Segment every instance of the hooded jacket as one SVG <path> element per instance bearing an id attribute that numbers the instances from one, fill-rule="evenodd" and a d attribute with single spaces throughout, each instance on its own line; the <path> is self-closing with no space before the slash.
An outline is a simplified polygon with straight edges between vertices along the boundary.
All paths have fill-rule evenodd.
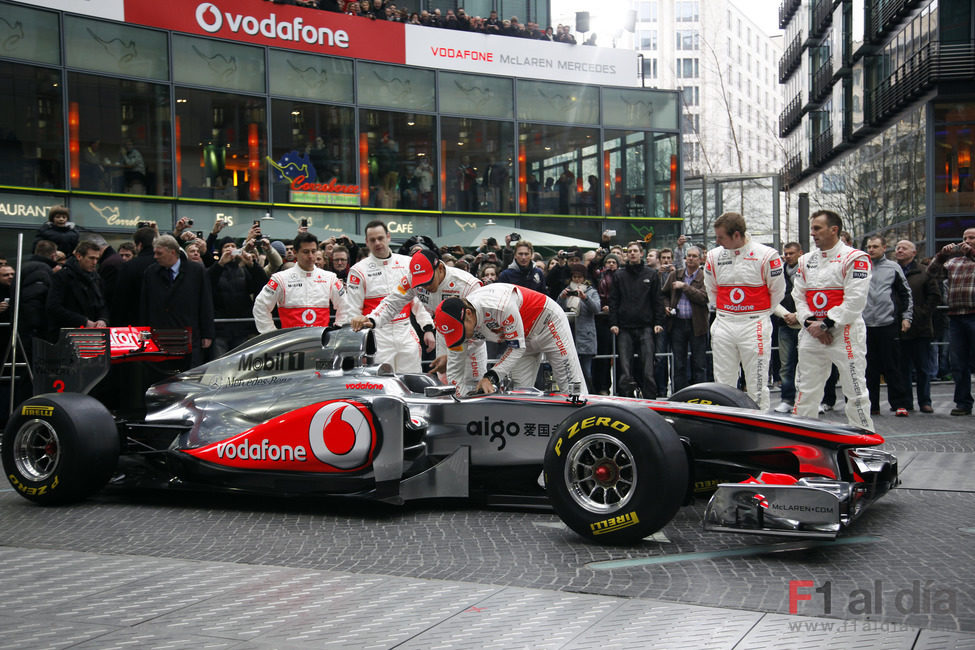
<path id="1" fill-rule="evenodd" d="M 500 273 L 498 280 L 500 282 L 512 284 L 533 290 L 547 295 L 545 279 L 543 272 L 532 263 L 526 267 L 522 267 L 518 265 L 517 261 L 513 261 L 510 265 Z"/>
<path id="2" fill-rule="evenodd" d="M 636 264 L 627 264 L 621 267 L 615 272 L 610 296 L 609 325 L 625 328 L 646 328 L 664 324 L 664 314 L 659 275 L 656 270 L 648 267 L 641 261 Z"/>

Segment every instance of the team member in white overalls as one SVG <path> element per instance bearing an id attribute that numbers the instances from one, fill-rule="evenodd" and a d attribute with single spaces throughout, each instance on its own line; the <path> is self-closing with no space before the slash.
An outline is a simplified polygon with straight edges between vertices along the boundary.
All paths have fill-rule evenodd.
<path id="1" fill-rule="evenodd" d="M 874 431 L 874 425 L 869 413 L 869 396 L 865 380 L 866 358 L 866 328 L 862 316 L 870 287 L 871 263 L 867 253 L 850 247 L 838 239 L 843 222 L 835 212 L 819 211 L 811 217 L 810 232 L 817 247 L 800 258 L 794 280 L 793 296 L 795 300 L 798 320 L 803 324 L 798 341 L 797 392 L 793 413 L 816 419 L 825 383 L 834 364 L 839 370 L 839 381 L 847 401 L 845 411 L 848 423 Z"/>
<path id="2" fill-rule="evenodd" d="M 718 382 L 734 387 L 738 386 L 739 364 L 743 367 L 747 392 L 763 411 L 770 408 L 768 378 L 772 341 L 771 311 L 783 298 L 785 291 L 782 260 L 776 250 L 753 241 L 746 233 L 745 219 L 739 213 L 728 212 L 721 215 L 714 223 L 715 240 L 720 245 L 707 253 L 705 268 L 705 284 L 710 302 L 716 308 L 716 317 L 711 327 L 714 379 Z"/>

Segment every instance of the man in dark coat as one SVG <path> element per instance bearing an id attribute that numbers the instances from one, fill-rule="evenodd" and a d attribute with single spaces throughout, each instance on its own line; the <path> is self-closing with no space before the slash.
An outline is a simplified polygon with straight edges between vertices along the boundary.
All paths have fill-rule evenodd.
<path id="1" fill-rule="evenodd" d="M 905 275 L 913 298 L 914 310 L 910 328 L 900 335 L 900 363 L 902 379 L 909 410 L 913 407 L 912 370 L 916 378 L 917 400 L 920 411 L 924 413 L 933 413 L 931 393 L 931 378 L 936 372 L 930 352 L 934 332 L 933 323 L 933 315 L 941 301 L 941 294 L 938 281 L 927 272 L 927 268 L 916 263 L 916 246 L 910 240 L 901 240 L 896 245 L 894 255 Z"/>
<path id="2" fill-rule="evenodd" d="M 108 307 L 104 297 L 104 291 L 102 281 L 96 270 L 101 251 L 95 243 L 86 241 L 79 244 L 73 256 L 69 257 L 63 269 L 54 275 L 47 297 L 46 304 L 50 330 L 50 341 L 56 341 L 60 328 L 75 328 L 79 327 L 96 328 L 106 327 L 109 319 Z"/>
<path id="3" fill-rule="evenodd" d="M 229 237 L 223 239 L 220 244 L 221 257 L 206 272 L 211 288 L 216 318 L 229 319 L 248 318 L 247 322 L 220 323 L 215 327 L 216 335 L 213 344 L 212 356 L 217 357 L 236 347 L 258 333 L 252 320 L 254 299 L 268 281 L 268 277 L 261 266 L 255 261 L 256 253 L 238 249 L 236 243 Z"/>
<path id="4" fill-rule="evenodd" d="M 706 353 L 709 324 L 708 298 L 704 282 L 704 274 L 700 269 L 702 255 L 698 246 L 689 246 L 684 257 L 685 267 L 676 269 L 669 274 L 662 289 L 667 305 L 667 326 L 670 336 L 670 344 L 674 360 L 674 393 L 688 385 L 688 360 L 690 360 L 690 383 L 694 384 L 706 381 L 707 358 Z"/>
<path id="5" fill-rule="evenodd" d="M 517 285 L 542 293 L 546 293 L 546 285 L 543 272 L 535 266 L 532 258 L 534 251 L 531 243 L 524 240 L 519 240 L 515 247 L 514 259 L 510 266 L 501 272 L 498 281 Z"/>
<path id="6" fill-rule="evenodd" d="M 663 331 L 664 314 L 658 272 L 644 264 L 642 243 L 634 241 L 629 244 L 626 252 L 627 264 L 615 273 L 610 298 L 609 320 L 611 333 L 618 337 L 617 344 L 620 365 L 619 394 L 632 395 L 635 389 L 640 387 L 644 396 L 653 399 L 658 392 L 654 376 L 654 334 Z M 633 357 L 638 345 L 643 362 L 642 374 L 636 370 Z"/>
<path id="7" fill-rule="evenodd" d="M 176 239 L 170 235 L 163 235 L 154 239 L 152 247 L 155 262 L 147 268 L 143 276 L 140 297 L 139 321 L 143 324 L 158 328 L 191 328 L 192 352 L 180 362 L 170 365 L 168 370 L 181 370 L 201 364 L 204 359 L 204 350 L 210 347 L 214 336 L 214 313 L 210 287 L 203 266 L 186 260 Z"/>
<path id="8" fill-rule="evenodd" d="M 156 229 L 149 227 L 141 227 L 135 232 L 133 237 L 137 254 L 133 259 L 120 265 L 116 278 L 116 284 L 114 293 L 110 298 L 112 321 L 114 325 L 144 325 L 139 320 L 140 299 L 142 284 L 142 280 L 145 270 L 154 263 L 153 250 L 153 241 L 156 236 Z"/>
<path id="9" fill-rule="evenodd" d="M 55 257 L 58 249 L 52 241 L 41 240 L 36 242 L 33 255 L 24 262 L 21 275 L 19 303 L 20 307 L 18 328 L 24 348 L 28 355 L 32 355 L 32 341 L 35 336 L 43 338 L 47 335 L 48 325 L 46 315 L 46 301 L 54 276 Z"/>

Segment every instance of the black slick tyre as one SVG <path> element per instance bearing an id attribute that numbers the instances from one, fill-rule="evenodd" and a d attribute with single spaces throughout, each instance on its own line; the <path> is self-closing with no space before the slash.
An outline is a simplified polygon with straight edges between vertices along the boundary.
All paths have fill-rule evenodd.
<path id="1" fill-rule="evenodd" d="M 115 469 L 120 451 L 120 441 L 113 417 L 101 403 L 87 395 L 71 393 L 52 393 L 31 398 L 17 407 L 3 433 L 2 462 L 6 478 L 20 495 L 41 505 L 59 505 L 83 500 L 106 484 Z"/>
<path id="2" fill-rule="evenodd" d="M 672 426 L 650 408 L 610 405 L 594 405 L 581 408 L 559 425 L 558 434 L 549 441 L 544 458 L 545 483 L 550 501 L 564 523 L 587 540 L 602 544 L 632 544 L 660 529 L 672 519 L 682 504 L 688 487 L 688 461 L 679 439 Z"/>
<path id="3" fill-rule="evenodd" d="M 734 407 L 753 409 L 759 408 L 752 398 L 740 390 L 724 384 L 711 382 L 692 385 L 678 391 L 669 397 L 668 401 Z"/>

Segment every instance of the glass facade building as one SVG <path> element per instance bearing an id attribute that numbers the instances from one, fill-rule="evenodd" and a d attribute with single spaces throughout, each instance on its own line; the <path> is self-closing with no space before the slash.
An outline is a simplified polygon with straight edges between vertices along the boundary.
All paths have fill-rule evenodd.
<path id="1" fill-rule="evenodd" d="M 359 235 L 361 226 L 375 218 L 387 219 L 396 235 L 427 234 L 436 239 L 490 223 L 571 235 L 597 242 L 602 229 L 616 229 L 623 240 L 653 236 L 670 242 L 680 230 L 680 133 L 678 93 L 637 87 L 637 55 L 608 50 L 609 62 L 600 62 L 600 49 L 468 34 L 471 50 L 499 65 L 497 75 L 475 66 L 412 64 L 389 54 L 403 26 L 250 0 L 220 5 L 173 0 L 171 29 L 141 2 L 107 0 L 121 10 L 96 18 L 72 14 L 70 1 L 47 0 L 43 4 L 0 2 L 3 20 L 14 34 L 0 49 L 0 138 L 0 237 L 42 223 L 47 206 L 67 204 L 77 224 L 102 233 L 129 232 L 141 221 L 156 221 L 166 228 L 182 215 L 195 219 L 194 229 L 208 231 L 218 217 L 232 222 L 229 234 L 242 237 L 253 220 L 271 217 L 262 230 L 273 237 L 291 237 L 301 219 L 308 219 L 315 233 Z M 586 82 L 585 74 L 530 75 L 547 60 L 564 69 L 613 71 L 617 85 Z M 406 44 L 419 33 L 429 42 L 459 35 L 436 29 L 408 26 Z M 390 44 L 364 51 L 362 46 L 339 50 L 344 40 L 360 37 Z M 516 54 L 493 51 L 500 41 L 518 41 Z M 567 54 L 591 57 L 596 62 L 563 62 Z M 506 73 L 524 67 L 529 76 Z"/>
<path id="2" fill-rule="evenodd" d="M 788 153 L 783 172 L 783 186 L 794 191 L 809 193 L 811 209 L 824 208 L 838 211 L 859 243 L 874 233 L 885 236 L 890 247 L 900 239 L 914 240 L 922 255 L 930 255 L 947 243 L 960 241 L 964 228 L 975 227 L 975 193 L 972 164 L 975 118 L 975 8 L 969 0 L 784 0 L 779 7 L 780 26 L 786 30 L 786 51 L 778 67 L 785 94 L 779 129 Z"/>

